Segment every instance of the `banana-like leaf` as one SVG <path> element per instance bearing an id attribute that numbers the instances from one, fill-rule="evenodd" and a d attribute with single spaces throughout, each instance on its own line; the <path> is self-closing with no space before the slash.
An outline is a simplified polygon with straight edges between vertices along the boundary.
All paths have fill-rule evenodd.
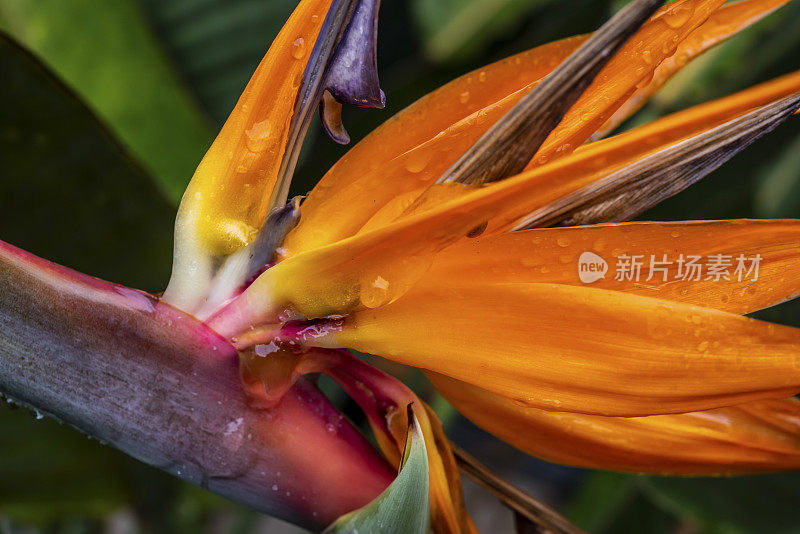
<path id="1" fill-rule="evenodd" d="M 384 534 L 426 534 L 429 530 L 430 515 L 429 504 L 429 490 L 428 485 L 429 477 L 426 446 L 419 424 L 409 406 L 409 432 L 400 471 L 393 483 L 371 503 L 341 517 L 325 530 L 325 534 L 377 533 Z"/>
<path id="2" fill-rule="evenodd" d="M 91 0 L 41 0 L 34 2 L 27 0 L 0 0 L 0 15 L 8 32 L 39 56 L 88 103 L 159 182 L 162 189 L 176 204 L 211 139 L 207 124 L 192 99 L 176 77 L 133 0 L 116 0 L 112 2 L 99 2 Z"/>
<path id="3" fill-rule="evenodd" d="M 150 178 L 113 139 L 111 135 L 83 104 L 39 61 L 8 38 L 0 34 L 0 70 L 3 74 L 0 93 L 0 238 L 32 252 L 92 275 L 155 291 L 164 288 L 169 274 L 174 210 L 154 185 Z"/>

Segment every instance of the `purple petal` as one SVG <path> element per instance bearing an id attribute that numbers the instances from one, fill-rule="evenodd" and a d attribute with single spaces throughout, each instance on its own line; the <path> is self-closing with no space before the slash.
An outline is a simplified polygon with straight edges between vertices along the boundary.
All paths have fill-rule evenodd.
<path id="1" fill-rule="evenodd" d="M 339 103 L 366 107 L 383 108 L 385 104 L 385 94 L 380 90 L 377 68 L 377 35 L 380 0 L 359 0 L 329 64 L 327 75 L 327 89 Z"/>

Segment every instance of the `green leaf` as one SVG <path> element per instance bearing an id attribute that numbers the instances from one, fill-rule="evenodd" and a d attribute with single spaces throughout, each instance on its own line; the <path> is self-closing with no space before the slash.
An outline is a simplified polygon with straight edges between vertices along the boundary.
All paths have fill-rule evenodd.
<path id="1" fill-rule="evenodd" d="M 732 533 L 796 533 L 798 523 L 797 504 L 800 500 L 800 473 L 787 473 L 783 474 L 725 478 L 682 478 L 650 477 L 643 480 L 643 486 L 654 500 L 666 510 L 694 520 L 709 528 Z"/>
<path id="2" fill-rule="evenodd" d="M 426 534 L 429 530 L 429 480 L 427 454 L 424 438 L 417 419 L 409 407 L 410 434 L 407 440 L 401 469 L 397 477 L 387 489 L 366 506 L 342 516 L 325 530 L 326 534 L 342 534 L 379 532 L 383 534 Z"/>
<path id="3" fill-rule="evenodd" d="M 0 91 L 0 195 L 4 206 L 0 213 L 0 238 L 46 258 L 96 276 L 150 290 L 163 289 L 169 273 L 174 211 L 143 170 L 138 167 L 84 105 L 38 61 L 9 39 L 0 34 L 0 72 L 4 73 Z"/>
<path id="4" fill-rule="evenodd" d="M 470 56 L 479 52 L 496 37 L 509 34 L 525 19 L 521 18 L 533 10 L 551 2 L 551 0 L 415 0 L 413 4 L 414 14 L 422 34 L 425 51 L 429 58 L 438 62 L 443 62 Z"/>
<path id="5" fill-rule="evenodd" d="M 196 93 L 198 99 L 216 123 L 221 124 L 227 117 L 262 57 L 297 4 L 297 0 L 184 0 L 138 0 L 142 10 L 150 21 L 160 41 L 172 60 L 177 71 Z"/>
<path id="6" fill-rule="evenodd" d="M 32 50 L 78 93 L 118 136 L 154 176 L 172 201 L 177 202 L 211 139 L 209 130 L 192 99 L 180 84 L 147 26 L 145 20 L 132 0 L 101 2 L 93 0 L 0 0 L 0 16 L 13 36 Z"/>

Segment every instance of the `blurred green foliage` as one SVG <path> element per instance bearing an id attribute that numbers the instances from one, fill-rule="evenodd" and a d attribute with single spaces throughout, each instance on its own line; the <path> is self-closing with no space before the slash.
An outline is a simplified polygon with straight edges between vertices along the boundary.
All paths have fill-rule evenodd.
<path id="1" fill-rule="evenodd" d="M 190 92 L 183 87 L 151 31 L 135 0 L 115 0 L 107 3 L 94 0 L 0 0 L 0 11 L 8 32 L 23 43 L 70 85 L 105 122 L 111 126 L 123 144 L 131 150 L 172 201 L 177 203 L 197 163 L 197 156 L 207 148 L 212 138 L 211 131 Z"/>
<path id="2" fill-rule="evenodd" d="M 152 290 L 160 290 L 169 275 L 174 208 L 159 191 L 148 173 L 115 141 L 114 137 L 79 99 L 36 59 L 12 41 L 0 36 L 0 69 L 5 74 L 0 89 L 0 100 L 4 103 L 0 123 L 1 154 L 0 159 L 0 198 L 4 199 L 0 217 L 3 240 L 50 259 L 90 274 Z"/>
<path id="3" fill-rule="evenodd" d="M 0 238 L 91 274 L 154 291 L 164 288 L 169 269 L 173 219 L 177 202 L 197 163 L 296 0 L 0 0 L 0 25 L 29 51 L 25 52 L 8 39 L 0 39 L 0 199 Z M 154 532 L 257 532 L 273 526 L 257 515 L 142 465 L 53 421 L 39 421 L 26 410 L 0 406 L 0 532 Z M 587 531 L 603 533 L 648 532 L 747 533 L 799 531 L 800 474 L 734 478 L 675 479 L 564 469 L 530 459 L 470 427 L 413 372 L 406 378 L 435 405 L 453 436 L 474 436 L 461 443 L 484 458 L 499 457 L 498 472 L 560 507 Z M 356 141 L 385 119 L 450 78 L 502 57 L 554 39 L 594 30 L 621 2 L 611 0 L 383 0 L 379 52 L 382 85 L 389 99 L 387 111 L 345 109 L 345 124 Z M 800 120 L 794 118 L 706 179 L 646 214 L 645 218 L 674 220 L 743 217 L 800 217 Z M 797 68 L 800 55 L 800 2 L 795 2 L 691 64 L 623 128 L 732 92 Z M 346 149 L 312 134 L 293 186 L 295 194 L 306 192 Z M 759 317 L 800 325 L 800 305 L 791 303 L 760 312 Z"/>

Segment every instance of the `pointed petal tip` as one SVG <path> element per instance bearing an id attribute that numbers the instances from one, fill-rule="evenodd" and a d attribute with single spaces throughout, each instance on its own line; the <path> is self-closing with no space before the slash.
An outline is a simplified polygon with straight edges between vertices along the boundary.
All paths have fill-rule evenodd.
<path id="1" fill-rule="evenodd" d="M 335 121 L 329 121 L 323 118 L 323 123 L 326 131 L 335 142 L 344 144 L 350 141 L 341 123 L 340 112 L 342 104 L 381 109 L 387 104 L 385 94 L 380 88 L 377 66 L 377 25 L 380 0 L 359 0 L 348 24 L 343 33 L 326 71 L 326 95 L 330 95 L 324 107 L 333 108 L 333 102 L 338 103 L 339 109 Z"/>
<path id="2" fill-rule="evenodd" d="M 326 89 L 320 102 L 320 118 L 324 129 L 328 136 L 337 143 L 344 145 L 349 144 L 350 140 L 350 136 L 344 127 L 341 116 L 342 110 L 342 104 Z"/>

